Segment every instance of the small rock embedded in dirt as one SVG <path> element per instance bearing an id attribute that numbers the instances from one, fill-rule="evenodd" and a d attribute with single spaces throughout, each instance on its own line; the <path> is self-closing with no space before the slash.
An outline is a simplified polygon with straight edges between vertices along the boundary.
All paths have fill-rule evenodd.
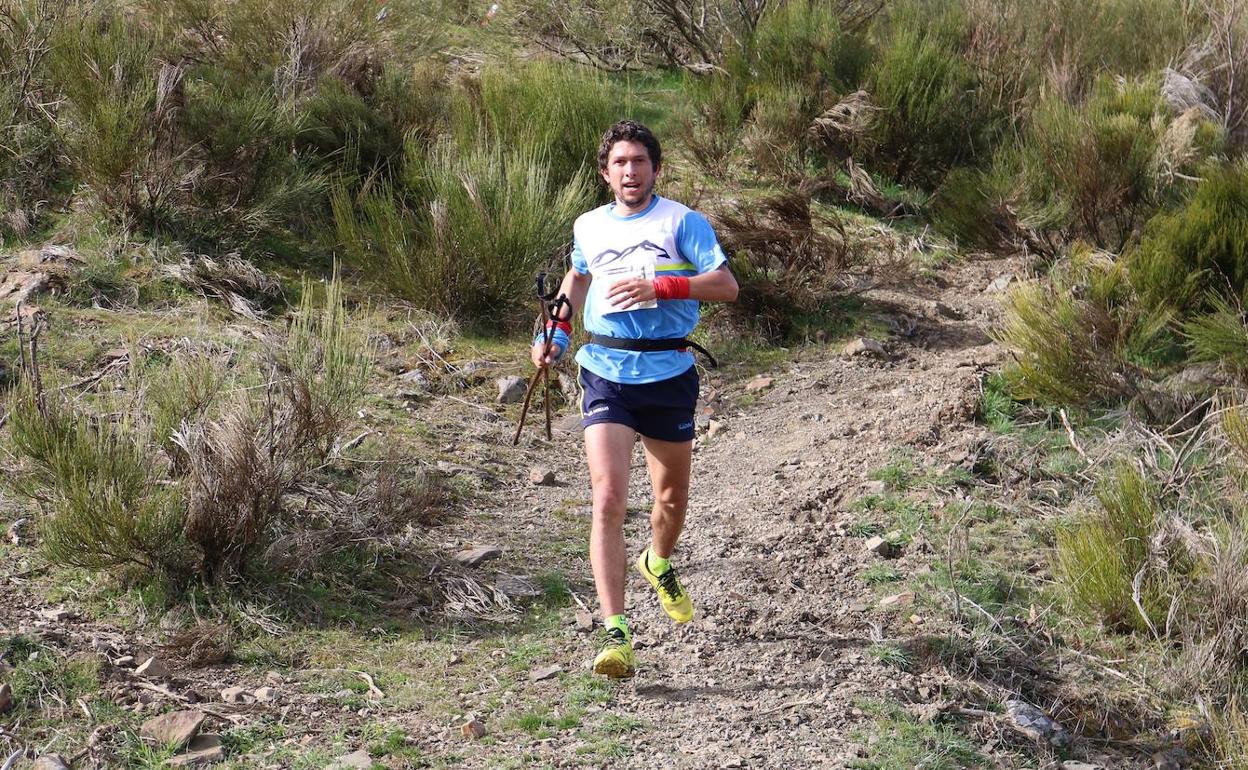
<path id="1" fill-rule="evenodd" d="M 1005 291 L 1016 278 L 1012 273 L 1006 273 L 992 280 L 986 287 L 984 291 L 991 294 L 1000 293 Z"/>
<path id="2" fill-rule="evenodd" d="M 140 728 L 140 735 L 161 747 L 170 746 L 179 751 L 198 735 L 206 716 L 203 712 L 191 710 L 183 710 L 168 713 L 148 719 Z"/>
<path id="3" fill-rule="evenodd" d="M 398 375 L 398 379 L 408 387 L 412 388 L 417 391 L 423 391 L 429 387 L 429 380 L 422 370 L 418 369 L 414 369 L 402 373 Z"/>
<path id="4" fill-rule="evenodd" d="M 706 431 L 708 438 L 712 438 L 726 429 L 723 423 L 720 421 L 712 419 L 708 421 L 707 431 Z"/>
<path id="5" fill-rule="evenodd" d="M 908 591 L 882 598 L 877 605 L 881 608 L 902 607 L 912 605 L 915 599 L 915 593 Z"/>
<path id="6" fill-rule="evenodd" d="M 909 616 L 909 622 L 915 625 L 920 625 L 924 622 L 924 618 L 917 614 L 913 614 Z"/>
<path id="7" fill-rule="evenodd" d="M 1060 766 L 1061 770 L 1105 770 L 1104 766 L 1100 764 L 1090 763 L 1073 760 L 1064 760 Z"/>
<path id="8" fill-rule="evenodd" d="M 758 376 L 745 385 L 746 392 L 755 393 L 760 392 L 773 386 L 775 381 L 774 378 L 766 376 Z"/>
<path id="9" fill-rule="evenodd" d="M 113 661 L 114 665 L 121 668 L 132 668 L 135 664 L 135 660 L 134 656 L 127 655 L 119 657 Z"/>
<path id="10" fill-rule="evenodd" d="M 473 718 L 461 725 L 461 733 L 464 738 L 469 739 L 479 739 L 485 736 L 487 732 L 485 725 L 480 719 Z"/>
<path id="11" fill-rule="evenodd" d="M 61 608 L 51 608 L 40 611 L 40 616 L 46 620 L 57 622 L 65 620 L 69 617 L 69 612 Z"/>
<path id="12" fill-rule="evenodd" d="M 956 320 L 962 318 L 962 313 L 951 306 L 940 301 L 936 301 L 934 307 L 935 310 L 938 315 L 946 318 Z"/>
<path id="13" fill-rule="evenodd" d="M 6 713 L 12 709 L 14 705 L 14 700 L 12 694 L 10 685 L 6 683 L 0 685 L 0 713 Z"/>
<path id="14" fill-rule="evenodd" d="M 70 766 L 64 758 L 58 754 L 42 755 L 34 764 L 32 770 L 70 770 Z"/>
<path id="15" fill-rule="evenodd" d="M 527 602 L 541 597 L 544 593 L 543 589 L 531 579 L 522 575 L 510 575 L 502 574 L 497 579 L 494 587 L 496 591 L 501 593 L 514 602 Z"/>
<path id="16" fill-rule="evenodd" d="M 1065 728 L 1039 709 L 1025 702 L 1017 700 L 1008 700 L 1005 705 L 1008 724 L 1020 733 L 1036 741 L 1047 742 L 1058 748 L 1068 747 L 1074 740 Z"/>
<path id="17" fill-rule="evenodd" d="M 18 253 L 17 264 L 26 267 L 36 267 L 51 264 L 69 266 L 73 263 L 85 263 L 84 258 L 72 249 L 64 245 L 52 244 L 46 244 L 38 248 L 24 250 Z"/>
<path id="18" fill-rule="evenodd" d="M 460 551 L 454 557 L 456 561 L 465 566 L 470 567 L 475 567 L 490 559 L 496 558 L 502 555 L 503 551 L 500 547 L 492 545 L 483 545 Z"/>
<path id="19" fill-rule="evenodd" d="M 45 272 L 33 272 L 14 270 L 5 275 L 0 284 L 0 301 L 16 304 L 28 305 L 32 297 L 47 290 L 50 284 L 50 275 Z"/>
<path id="20" fill-rule="evenodd" d="M 251 696 L 243 687 L 230 687 L 222 690 L 221 695 L 222 701 L 229 704 L 246 704 Z"/>
<path id="21" fill-rule="evenodd" d="M 879 358 L 887 358 L 887 353 L 880 341 L 865 337 L 859 337 L 846 344 L 842 350 L 842 355 L 847 357 L 862 356 L 869 356 Z"/>
<path id="22" fill-rule="evenodd" d="M 549 486 L 554 484 L 556 480 L 556 474 L 552 469 L 544 467 L 538 466 L 530 469 L 529 474 L 529 479 L 532 484 L 542 486 Z"/>
<path id="23" fill-rule="evenodd" d="M 534 670 L 530 672 L 529 677 L 530 681 L 534 682 L 538 682 L 553 678 L 559 674 L 564 672 L 564 668 L 558 664 Z"/>
<path id="24" fill-rule="evenodd" d="M 145 662 L 138 667 L 134 672 L 139 675 L 152 678 L 157 678 L 166 677 L 170 675 L 169 669 L 155 657 L 149 657 Z"/>
<path id="25" fill-rule="evenodd" d="M 285 678 L 278 672 L 274 671 L 270 671 L 265 674 L 265 680 L 272 685 L 281 685 L 285 683 Z"/>
<path id="26" fill-rule="evenodd" d="M 329 770 L 367 770 L 373 766 L 373 760 L 366 750 L 361 749 L 338 758 L 326 768 Z"/>
<path id="27" fill-rule="evenodd" d="M 17 519 L 10 524 L 6 532 L 6 539 L 13 545 L 21 545 L 22 530 L 28 522 L 28 518 L 23 517 Z"/>
<path id="28" fill-rule="evenodd" d="M 884 537 L 878 536 L 874 536 L 867 541 L 865 545 L 866 550 L 877 554 L 885 558 L 890 558 L 897 554 L 898 550 L 896 545 Z"/>
<path id="29" fill-rule="evenodd" d="M 224 761 L 225 753 L 220 736 L 213 734 L 204 734 L 196 737 L 187 748 L 186 752 L 166 760 L 166 765 L 170 767 L 194 767 L 210 765 Z"/>
<path id="30" fill-rule="evenodd" d="M 498 403 L 503 404 L 518 403 L 524 400 L 527 388 L 527 382 L 522 378 L 515 376 L 508 376 L 498 379 L 496 382 L 498 389 Z"/>
<path id="31" fill-rule="evenodd" d="M 272 687 L 265 686 L 259 688 L 254 691 L 253 695 L 257 702 L 264 703 L 275 703 L 281 700 L 280 693 Z"/>
<path id="32" fill-rule="evenodd" d="M 585 632 L 593 631 L 594 623 L 593 615 L 589 612 L 582 610 L 575 613 L 575 625 L 578 631 Z"/>
<path id="33" fill-rule="evenodd" d="M 864 484 L 863 491 L 865 495 L 874 495 L 878 496 L 887 493 L 887 484 L 881 480 L 872 480 Z"/>

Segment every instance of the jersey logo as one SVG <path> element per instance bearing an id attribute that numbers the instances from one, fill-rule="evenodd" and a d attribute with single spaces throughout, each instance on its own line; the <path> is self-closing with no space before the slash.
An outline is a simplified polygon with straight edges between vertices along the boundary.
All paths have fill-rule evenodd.
<path id="1" fill-rule="evenodd" d="M 673 261 L 672 257 L 660 246 L 656 245 L 648 240 L 643 241 L 620 251 L 609 249 L 599 253 L 589 263 L 591 268 L 604 267 L 622 259 L 639 250 L 653 254 L 656 262 L 660 260 Z"/>

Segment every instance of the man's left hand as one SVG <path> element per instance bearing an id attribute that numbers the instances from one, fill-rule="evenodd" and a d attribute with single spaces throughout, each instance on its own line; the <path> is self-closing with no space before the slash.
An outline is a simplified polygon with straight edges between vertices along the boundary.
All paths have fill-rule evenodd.
<path id="1" fill-rule="evenodd" d="M 607 298 L 614 308 L 620 310 L 625 310 L 636 304 L 655 300 L 656 296 L 652 280 L 641 278 L 630 278 L 618 282 L 612 285 L 607 292 Z"/>

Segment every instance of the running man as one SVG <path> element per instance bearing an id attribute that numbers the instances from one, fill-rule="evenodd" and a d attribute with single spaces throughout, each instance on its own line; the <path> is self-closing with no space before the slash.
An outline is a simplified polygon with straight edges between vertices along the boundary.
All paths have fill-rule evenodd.
<path id="1" fill-rule="evenodd" d="M 659 142 L 644 125 L 622 120 L 603 134 L 598 156 L 599 171 L 616 199 L 577 218 L 571 267 L 559 288 L 573 306 L 557 323 L 551 353 L 544 360 L 540 334 L 530 353 L 535 366 L 551 366 L 569 346 L 571 313 L 582 307 L 584 326 L 592 338 L 578 352 L 586 453 L 592 486 L 591 564 L 606 633 L 593 670 L 614 679 L 633 676 L 635 663 L 625 611 L 626 550 L 623 529 L 627 506 L 630 459 L 639 433 L 654 494 L 651 541 L 635 565 L 656 591 L 664 610 L 678 624 L 692 620 L 694 609 L 670 561 L 685 521 L 699 380 L 687 336 L 693 332 L 699 317 L 699 301 L 734 301 L 739 289 L 711 227 L 704 216 L 652 192 L 663 163 Z"/>

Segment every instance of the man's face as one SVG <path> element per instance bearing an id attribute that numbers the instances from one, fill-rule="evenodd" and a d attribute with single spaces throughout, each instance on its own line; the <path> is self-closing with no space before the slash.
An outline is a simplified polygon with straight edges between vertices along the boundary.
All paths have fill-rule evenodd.
<path id="1" fill-rule="evenodd" d="M 612 190 L 618 203 L 630 208 L 639 208 L 648 203 L 659 171 L 652 163 L 645 145 L 639 142 L 628 140 L 620 140 L 613 145 L 608 155 L 606 168 L 600 172 Z"/>

